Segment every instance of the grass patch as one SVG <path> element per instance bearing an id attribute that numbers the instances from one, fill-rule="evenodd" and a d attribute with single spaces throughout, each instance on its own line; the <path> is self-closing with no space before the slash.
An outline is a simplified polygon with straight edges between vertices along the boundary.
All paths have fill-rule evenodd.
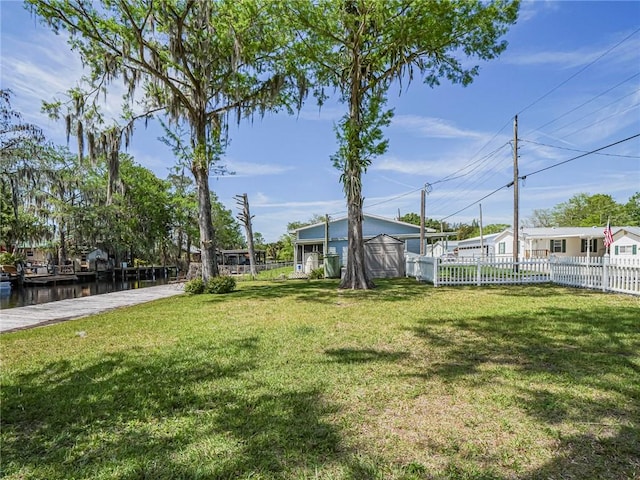
<path id="1" fill-rule="evenodd" d="M 285 266 L 283 267 L 266 270 L 259 271 L 254 280 L 251 276 L 252 275 L 248 274 L 238 275 L 237 278 L 239 281 L 243 281 L 247 280 L 250 281 L 255 280 L 259 281 L 270 280 L 284 280 L 295 271 L 293 266 Z"/>
<path id="2" fill-rule="evenodd" d="M 640 474 L 640 356 L 639 298 L 551 286 L 433 288 L 406 280 L 379 280 L 374 291 L 339 291 L 337 279 L 305 282 L 241 282 L 235 292 L 221 296 L 204 295 L 175 297 L 73 321 L 2 335 L 1 477 L 9 479 L 177 479 L 532 479 L 637 478 Z"/>

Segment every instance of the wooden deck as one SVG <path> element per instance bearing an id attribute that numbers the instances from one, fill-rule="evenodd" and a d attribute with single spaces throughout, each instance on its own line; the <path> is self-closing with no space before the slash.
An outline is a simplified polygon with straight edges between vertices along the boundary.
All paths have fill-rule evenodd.
<path id="1" fill-rule="evenodd" d="M 78 276 L 74 274 L 55 275 L 51 275 L 45 274 L 43 275 L 40 274 L 36 275 L 25 275 L 22 283 L 26 286 L 32 286 L 53 284 L 58 283 L 71 282 L 75 282 L 79 280 Z"/>
<path id="2" fill-rule="evenodd" d="M 183 283 L 173 283 L 164 285 L 135 289 L 64 300 L 36 305 L 7 309 L 3 309 L 0 313 L 0 333 L 9 332 L 79 318 L 122 307 L 134 305 L 181 294 L 183 293 Z"/>

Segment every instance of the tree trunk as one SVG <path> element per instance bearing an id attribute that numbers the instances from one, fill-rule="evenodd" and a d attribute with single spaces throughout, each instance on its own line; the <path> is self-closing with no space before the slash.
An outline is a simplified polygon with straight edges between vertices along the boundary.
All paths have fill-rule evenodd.
<path id="1" fill-rule="evenodd" d="M 367 289 L 374 288 L 375 284 L 369 279 L 366 271 L 364 251 L 364 241 L 362 231 L 362 222 L 363 218 L 362 209 L 362 198 L 356 199 L 348 199 L 348 255 L 345 275 L 341 281 L 340 288 L 345 289 Z"/>
<path id="2" fill-rule="evenodd" d="M 65 227 L 64 223 L 61 222 L 59 226 L 59 238 L 58 261 L 58 265 L 64 265 L 67 259 L 66 236 L 64 231 Z"/>
<path id="3" fill-rule="evenodd" d="M 178 229 L 177 240 L 177 246 L 176 261 L 176 265 L 180 265 L 180 263 L 182 259 L 182 247 L 184 240 L 183 234 L 183 230 L 180 228 Z"/>
<path id="4" fill-rule="evenodd" d="M 216 258 L 214 230 L 212 222 L 208 168 L 198 165 L 194 170 L 194 174 L 196 182 L 198 195 L 198 202 L 200 241 L 201 258 L 202 268 L 202 277 L 205 282 L 212 277 L 218 276 L 218 271 Z"/>

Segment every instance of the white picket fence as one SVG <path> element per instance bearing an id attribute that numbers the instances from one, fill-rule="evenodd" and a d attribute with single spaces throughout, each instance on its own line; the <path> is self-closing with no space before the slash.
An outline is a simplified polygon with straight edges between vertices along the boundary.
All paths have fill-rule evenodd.
<path id="1" fill-rule="evenodd" d="M 632 261 L 610 263 L 609 257 L 557 257 L 534 259 L 522 259 L 515 263 L 512 259 L 494 258 L 459 258 L 455 260 L 426 257 L 406 252 L 406 276 L 431 283 L 435 286 L 458 285 L 530 284 L 550 282 L 562 285 L 640 295 L 640 262 Z"/>

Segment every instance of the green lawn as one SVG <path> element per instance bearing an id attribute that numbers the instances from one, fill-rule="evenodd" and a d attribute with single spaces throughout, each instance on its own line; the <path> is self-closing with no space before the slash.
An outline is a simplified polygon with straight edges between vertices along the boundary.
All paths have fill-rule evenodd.
<path id="1" fill-rule="evenodd" d="M 337 290 L 337 281 L 241 282 L 233 294 L 176 297 L 83 319 L 1 336 L 1 477 L 9 479 L 639 479 L 640 475 L 640 298 L 550 286 L 435 288 L 407 280 L 378 281 L 378 289 L 366 292 Z"/>

